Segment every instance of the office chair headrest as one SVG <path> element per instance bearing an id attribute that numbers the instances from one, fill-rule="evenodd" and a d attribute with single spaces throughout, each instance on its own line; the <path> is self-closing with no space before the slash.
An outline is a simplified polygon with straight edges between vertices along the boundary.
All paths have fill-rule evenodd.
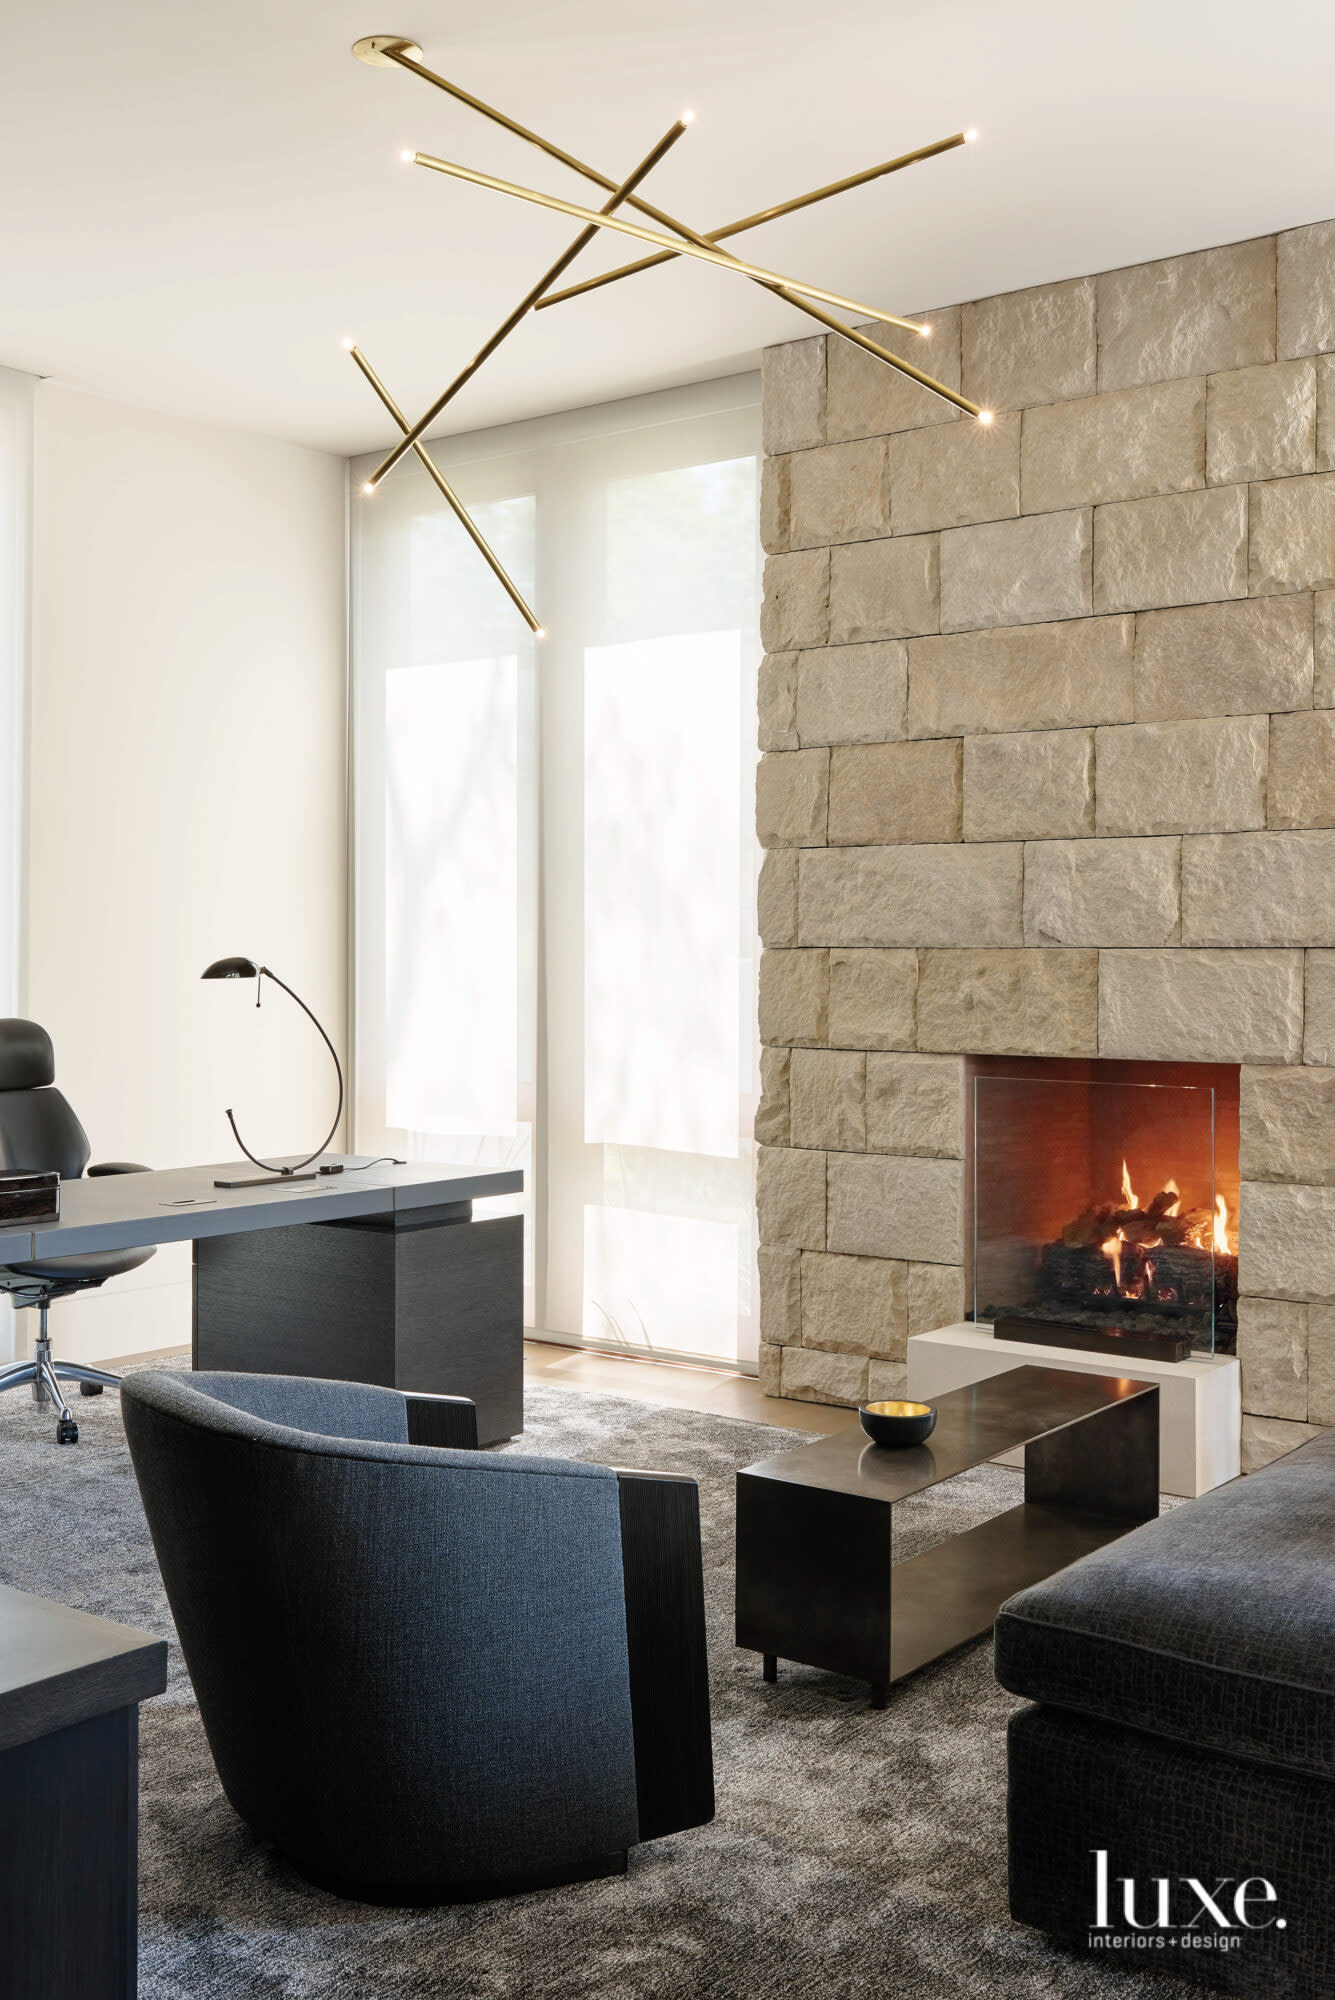
<path id="1" fill-rule="evenodd" d="M 54 1080 L 54 1055 L 52 1042 L 46 1031 L 38 1023 L 16 1018 L 2 1018 L 0 1022 L 0 1090 L 30 1089 L 51 1085 Z"/>

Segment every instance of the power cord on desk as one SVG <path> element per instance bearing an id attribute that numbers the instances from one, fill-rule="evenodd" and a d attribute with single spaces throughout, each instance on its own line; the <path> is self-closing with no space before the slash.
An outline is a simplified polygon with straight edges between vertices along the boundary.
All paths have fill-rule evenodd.
<path id="1" fill-rule="evenodd" d="M 365 1170 L 379 1164 L 388 1164 L 405 1165 L 407 1161 L 393 1156 L 379 1156 L 376 1158 L 350 1166 L 341 1162 L 322 1165 L 318 1171 L 321 1176 L 331 1177 L 346 1172 L 352 1173 Z"/>

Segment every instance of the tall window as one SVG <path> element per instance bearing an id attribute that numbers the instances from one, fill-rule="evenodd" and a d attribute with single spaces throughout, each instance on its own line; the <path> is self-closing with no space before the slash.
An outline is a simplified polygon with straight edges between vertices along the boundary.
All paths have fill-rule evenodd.
<path id="1" fill-rule="evenodd" d="M 419 468 L 403 467 L 354 513 L 357 1013 L 355 1112 L 359 1147 L 525 1169 L 528 1323 L 560 1337 L 628 1350 L 745 1361 L 755 1358 L 752 1123 L 756 1096 L 753 780 L 758 598 L 758 381 L 750 376 L 441 443 L 432 449 L 551 633 L 535 643 Z"/>
<path id="2" fill-rule="evenodd" d="M 33 395 L 37 379 L 27 374 L 0 367 L 0 1014 L 15 1015 L 20 1011 L 21 991 L 20 945 L 26 673 L 30 565 Z"/>

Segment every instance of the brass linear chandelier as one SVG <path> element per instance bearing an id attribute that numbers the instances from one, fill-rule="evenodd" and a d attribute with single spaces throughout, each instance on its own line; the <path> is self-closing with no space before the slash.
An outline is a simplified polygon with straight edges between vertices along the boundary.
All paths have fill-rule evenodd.
<path id="1" fill-rule="evenodd" d="M 565 214 L 583 224 L 577 236 L 423 414 L 410 423 L 357 344 L 343 343 L 403 435 L 362 488 L 369 496 L 409 452 L 425 469 L 536 637 L 544 637 L 544 628 L 423 443 L 423 434 L 531 311 L 542 310 L 684 256 L 734 272 L 787 301 L 821 325 L 985 425 L 993 415 L 839 317 L 835 310 L 926 336 L 931 328 L 742 259 L 717 247 L 724 240 L 949 151 L 977 136 L 960 132 L 703 234 L 644 199 L 635 191 L 687 130 L 693 114 L 685 112 L 620 183 L 423 65 L 421 46 L 404 37 L 379 33 L 356 41 L 352 54 L 372 66 L 401 68 L 419 77 L 593 183 L 608 196 L 599 211 L 420 152 L 404 151 L 403 161 Z M 600 231 L 619 233 L 653 246 L 654 254 L 556 291 L 552 288 Z M 634 222 L 618 212 L 625 205 L 647 220 Z"/>

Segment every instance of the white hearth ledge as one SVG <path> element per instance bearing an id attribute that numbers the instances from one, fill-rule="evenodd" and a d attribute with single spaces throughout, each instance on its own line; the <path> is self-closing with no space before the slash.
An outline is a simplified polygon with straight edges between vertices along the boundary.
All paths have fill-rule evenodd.
<path id="1" fill-rule="evenodd" d="M 1118 1368 L 1115 1357 L 1032 1342 L 996 1341 L 988 1323 L 961 1322 L 910 1337 L 907 1346 L 907 1397 L 921 1402 L 1024 1365 L 1046 1366 L 1099 1375 L 1119 1374 L 1160 1385 L 1160 1489 L 1166 1493 L 1194 1497 L 1239 1475 L 1240 1467 L 1241 1398 L 1239 1365 L 1235 1356 L 1197 1355 L 1179 1364 L 1137 1359 Z M 1023 1451 L 1005 1454 L 999 1463 L 1023 1464 Z"/>

